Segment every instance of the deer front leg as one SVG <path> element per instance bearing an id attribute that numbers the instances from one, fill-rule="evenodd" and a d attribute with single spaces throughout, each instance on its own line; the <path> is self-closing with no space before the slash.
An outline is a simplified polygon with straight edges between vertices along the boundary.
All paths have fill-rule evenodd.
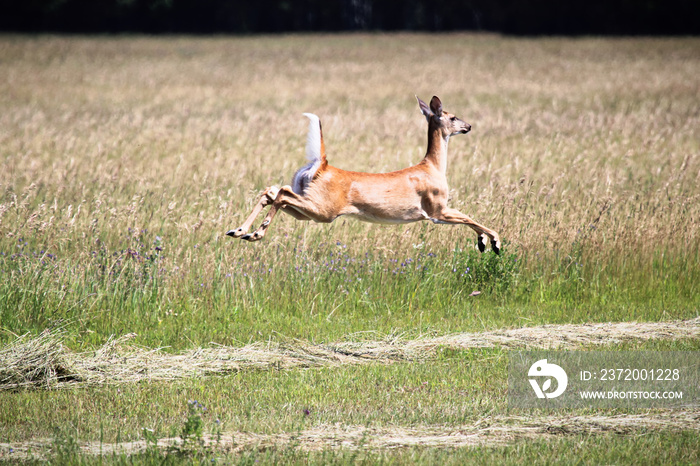
<path id="1" fill-rule="evenodd" d="M 258 202 L 255 206 L 252 212 L 242 225 L 236 229 L 229 230 L 226 235 L 236 238 L 244 236 L 247 233 L 258 214 L 262 211 L 263 208 L 273 203 L 277 196 L 279 191 L 278 187 L 272 186 L 264 190 Z"/>
<path id="2" fill-rule="evenodd" d="M 265 236 L 266 231 L 279 209 L 290 210 L 291 215 L 297 218 L 301 217 L 306 220 L 312 220 L 325 223 L 331 222 L 336 216 L 330 216 L 321 211 L 318 206 L 306 198 L 295 193 L 290 186 L 283 186 L 280 190 L 267 215 L 258 229 L 252 233 L 242 236 L 242 239 L 249 241 L 257 241 L 261 239 Z M 295 213 L 291 213 L 292 208 Z"/>
<path id="3" fill-rule="evenodd" d="M 434 223 L 449 224 L 463 224 L 468 226 L 474 230 L 478 236 L 478 245 L 480 252 L 484 252 L 487 238 L 490 240 L 492 248 L 496 254 L 500 254 L 501 244 L 499 235 L 494 231 L 478 223 L 466 215 L 455 209 L 445 208 L 438 215 L 430 218 Z"/>

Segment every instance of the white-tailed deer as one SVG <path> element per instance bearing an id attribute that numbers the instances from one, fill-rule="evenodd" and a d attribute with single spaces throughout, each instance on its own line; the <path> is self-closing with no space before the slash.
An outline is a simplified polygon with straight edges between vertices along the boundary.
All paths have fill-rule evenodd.
<path id="1" fill-rule="evenodd" d="M 310 120 L 306 149 L 308 164 L 297 171 L 290 186 L 266 188 L 250 215 L 240 227 L 229 231 L 227 235 L 254 242 L 263 238 L 275 215 L 280 209 L 300 220 L 328 223 L 343 215 L 349 215 L 364 221 L 379 223 L 405 223 L 427 220 L 442 224 L 463 224 L 473 229 L 478 234 L 478 247 L 483 253 L 488 238 L 494 251 L 499 254 L 501 246 L 499 236 L 496 232 L 476 222 L 468 216 L 447 206 L 448 196 L 448 186 L 446 176 L 448 142 L 452 135 L 469 133 L 471 126 L 454 115 L 443 110 L 441 100 L 434 95 L 429 106 L 418 97 L 420 109 L 428 123 L 428 145 L 426 155 L 417 165 L 394 172 L 378 174 L 347 171 L 328 165 L 319 117 L 312 114 L 305 114 Z M 252 233 L 247 233 L 258 214 L 268 205 L 272 205 L 260 227 Z"/>

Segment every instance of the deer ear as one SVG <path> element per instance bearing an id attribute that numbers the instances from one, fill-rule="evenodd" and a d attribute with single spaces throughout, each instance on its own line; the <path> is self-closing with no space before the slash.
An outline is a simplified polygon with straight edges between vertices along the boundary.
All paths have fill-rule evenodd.
<path id="1" fill-rule="evenodd" d="M 434 114 L 431 110 L 426 103 L 416 96 L 416 98 L 418 101 L 421 112 L 426 118 L 426 120 L 430 121 L 430 119 Z"/>
<path id="2" fill-rule="evenodd" d="M 442 104 L 440 100 L 437 96 L 433 96 L 430 103 L 430 108 L 435 115 L 441 116 L 443 111 L 442 108 Z"/>

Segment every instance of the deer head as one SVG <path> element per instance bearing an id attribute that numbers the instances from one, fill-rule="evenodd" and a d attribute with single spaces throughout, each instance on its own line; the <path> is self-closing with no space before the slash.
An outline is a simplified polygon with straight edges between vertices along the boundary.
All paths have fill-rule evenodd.
<path id="1" fill-rule="evenodd" d="M 453 135 L 460 134 L 467 134 L 471 129 L 471 125 L 456 117 L 455 115 L 443 110 L 441 101 L 437 96 L 433 96 L 429 106 L 423 101 L 417 97 L 420 109 L 428 122 L 431 131 L 437 129 L 441 131 L 443 138 L 447 138 Z"/>

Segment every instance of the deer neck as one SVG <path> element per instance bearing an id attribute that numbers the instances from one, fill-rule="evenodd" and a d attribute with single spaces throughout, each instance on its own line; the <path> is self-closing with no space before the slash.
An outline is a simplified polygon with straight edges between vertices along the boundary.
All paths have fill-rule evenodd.
<path id="1" fill-rule="evenodd" d="M 430 127 L 428 134 L 428 146 L 425 160 L 433 164 L 441 173 L 445 174 L 447 167 L 447 157 L 449 136 L 444 137 L 440 128 L 436 128 Z"/>

